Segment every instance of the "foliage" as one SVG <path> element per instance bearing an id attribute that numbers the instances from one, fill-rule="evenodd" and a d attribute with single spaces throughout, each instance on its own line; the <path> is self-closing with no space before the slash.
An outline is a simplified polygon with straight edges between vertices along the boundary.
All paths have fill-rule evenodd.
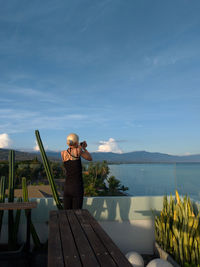
<path id="1" fill-rule="evenodd" d="M 125 192 L 129 189 L 122 185 L 119 180 L 114 177 L 109 177 L 110 170 L 107 161 L 102 161 L 104 162 L 99 162 L 91 163 L 87 165 L 83 164 L 83 172 L 84 188 L 85 196 L 103 196 L 126 195 Z M 15 188 L 22 188 L 22 178 L 26 177 L 27 184 L 36 185 L 41 185 L 46 183 L 47 179 L 46 172 L 42 163 L 36 159 L 24 161 L 15 162 Z M 65 178 L 64 168 L 62 162 L 49 162 L 51 172 L 54 180 L 58 179 Z M 6 171 L 2 173 L 7 177 L 8 170 L 8 164 L 0 165 L 0 174 L 1 172 L 1 167 L 3 167 Z M 64 188 L 59 188 L 62 190 Z"/>
<path id="2" fill-rule="evenodd" d="M 162 248 L 173 256 L 177 262 L 184 266 L 193 266 L 200 267 L 200 213 L 196 206 L 191 202 L 189 197 L 185 196 L 183 200 L 181 200 L 177 191 L 176 192 L 176 199 L 173 199 L 171 195 L 169 203 L 167 197 L 168 196 L 164 196 L 163 203 L 163 208 L 159 216 L 155 216 L 155 229 L 156 239 L 159 244 Z"/>
<path id="3" fill-rule="evenodd" d="M 29 160 L 25 161 L 15 162 L 15 188 L 21 188 L 22 186 L 22 178 L 26 176 L 27 184 L 35 185 L 39 185 L 44 184 L 47 180 L 46 172 L 42 163 L 38 161 L 36 164 L 33 160 Z M 60 162 L 50 162 L 51 167 L 53 176 L 54 176 L 54 179 L 59 179 L 63 178 L 63 172 L 62 163 Z M 9 167 L 8 161 L 0 164 L 0 175 L 3 176 L 8 177 L 8 173 Z"/>
<path id="4" fill-rule="evenodd" d="M 106 161 L 101 162 L 92 163 L 90 163 L 86 169 L 86 165 L 85 167 L 85 171 L 83 173 L 84 187 L 85 196 L 95 196 L 116 195 L 125 195 L 124 192 L 128 190 L 128 188 L 121 185 L 120 181 L 113 176 L 109 177 L 108 176 L 110 171 L 108 165 Z"/>
<path id="5" fill-rule="evenodd" d="M 55 179 L 59 179 L 63 178 L 63 171 L 61 163 L 57 162 L 51 162 L 51 167 L 53 175 Z"/>
<path id="6" fill-rule="evenodd" d="M 126 192 L 124 191 L 128 190 L 128 187 L 126 187 L 122 185 L 121 186 L 120 180 L 117 179 L 113 176 L 112 176 L 108 178 L 108 185 L 109 191 L 111 195 L 119 195 L 120 192 L 123 196 L 123 193 L 121 192 Z"/>
<path id="7" fill-rule="evenodd" d="M 1 162 L 0 167 L 0 172 L 1 176 L 3 176 L 7 177 L 9 168 L 8 165 L 9 167 L 8 162 Z"/>

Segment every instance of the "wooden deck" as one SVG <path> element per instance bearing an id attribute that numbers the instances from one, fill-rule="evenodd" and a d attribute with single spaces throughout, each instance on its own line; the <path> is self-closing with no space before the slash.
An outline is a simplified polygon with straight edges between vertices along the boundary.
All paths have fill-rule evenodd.
<path id="1" fill-rule="evenodd" d="M 37 208 L 37 202 L 7 202 L 5 203 L 0 203 L 0 210 L 18 210 L 16 209 L 30 210 L 34 208 Z"/>
<path id="2" fill-rule="evenodd" d="M 49 229 L 48 258 L 48 267 L 82 267 L 80 266 L 89 267 L 94 267 L 98 266 L 107 267 L 133 267 L 131 265 L 124 255 L 99 224 L 87 210 L 83 209 L 84 210 L 72 210 L 52 211 L 50 212 Z"/>

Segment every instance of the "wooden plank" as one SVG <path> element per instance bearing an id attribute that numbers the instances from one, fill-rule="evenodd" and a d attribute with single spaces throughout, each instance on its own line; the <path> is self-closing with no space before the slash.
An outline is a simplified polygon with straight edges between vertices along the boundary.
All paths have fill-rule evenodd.
<path id="1" fill-rule="evenodd" d="M 66 213 L 67 212 L 63 210 L 58 212 L 59 219 L 59 223 L 61 238 L 62 242 L 63 254 L 65 265 L 67 267 L 67 266 L 74 267 L 81 267 L 82 265 L 80 259 L 79 254 L 76 247 L 74 238 L 70 227 Z"/>
<path id="2" fill-rule="evenodd" d="M 85 233 L 86 234 L 90 244 L 94 251 L 98 260 L 99 261 L 101 266 L 108 267 L 115 267 L 117 266 L 108 251 L 94 231 L 88 220 L 84 216 L 82 213 L 82 210 L 75 210 L 75 213 Z"/>
<path id="3" fill-rule="evenodd" d="M 7 203 L 0 203 L 0 210 L 10 210 L 25 209 L 23 210 L 28 209 L 32 209 L 37 207 L 37 202 L 11 202 Z"/>
<path id="4" fill-rule="evenodd" d="M 108 250 L 110 254 L 116 263 L 118 267 L 132 267 L 132 266 L 125 256 L 112 240 L 99 224 L 88 211 L 88 210 L 83 209 L 82 212 L 83 216 L 89 221 L 92 227 L 101 241 Z"/>
<path id="5" fill-rule="evenodd" d="M 100 266 L 87 238 L 76 216 L 75 215 L 74 210 L 66 210 L 68 218 L 73 234 L 77 249 L 78 249 L 80 256 L 82 264 L 85 267 L 95 267 Z"/>
<path id="6" fill-rule="evenodd" d="M 52 211 L 50 212 L 49 225 L 49 230 L 48 249 L 48 267 L 64 267 L 63 253 L 62 250 L 60 235 L 59 227 L 58 222 L 57 211 Z"/>

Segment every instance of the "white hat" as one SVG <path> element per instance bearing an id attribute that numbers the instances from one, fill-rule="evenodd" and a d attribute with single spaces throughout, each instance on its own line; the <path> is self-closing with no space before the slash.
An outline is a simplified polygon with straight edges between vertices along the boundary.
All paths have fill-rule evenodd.
<path id="1" fill-rule="evenodd" d="M 72 133 L 68 135 L 67 138 L 67 143 L 69 146 L 73 146 L 79 143 L 79 138 L 77 134 L 73 133 Z"/>

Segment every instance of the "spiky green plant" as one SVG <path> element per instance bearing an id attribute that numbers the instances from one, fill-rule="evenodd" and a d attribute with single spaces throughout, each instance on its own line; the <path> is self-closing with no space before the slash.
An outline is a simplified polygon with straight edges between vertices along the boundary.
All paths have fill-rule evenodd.
<path id="1" fill-rule="evenodd" d="M 14 213 L 13 210 L 9 210 L 8 213 L 8 246 L 10 250 L 15 250 L 17 247 L 17 241 L 19 226 L 20 220 L 21 210 L 17 210 L 14 217 Z M 9 153 L 9 172 L 8 191 L 8 202 L 14 202 L 14 190 L 15 170 L 15 152 L 14 150 L 10 150 Z M 21 201 L 21 198 L 20 198 L 16 201 Z"/>
<path id="2" fill-rule="evenodd" d="M 8 202 L 13 202 L 14 200 L 14 186 L 15 170 L 15 152 L 14 150 L 10 150 L 9 153 L 9 177 L 8 194 Z"/>
<path id="3" fill-rule="evenodd" d="M 20 221 L 21 211 L 20 209 L 15 211 L 15 217 L 12 210 L 8 210 L 8 246 L 9 250 L 14 250 L 16 249 L 18 244 L 17 241 L 19 227 Z M 12 149 L 10 152 L 9 150 L 9 171 L 8 192 L 8 202 L 14 202 L 14 192 L 15 166 L 15 153 Z M 41 244 L 38 236 L 35 230 L 34 226 L 31 221 L 31 226 L 30 228 L 33 240 L 37 248 L 41 246 Z M 5 177 L 1 177 L 0 190 L 0 202 L 5 202 Z M 26 178 L 23 178 L 22 182 L 23 190 L 24 194 L 23 194 L 25 203 L 27 200 L 28 202 L 28 192 L 26 186 Z M 3 211 L 0 211 L 0 233 L 1 231 L 2 221 L 3 215 Z M 18 198 L 16 202 L 22 202 L 22 198 Z M 26 214 L 27 216 L 27 212 L 26 210 Z"/>
<path id="4" fill-rule="evenodd" d="M 167 196 L 164 196 L 163 203 L 163 208 L 159 216 L 155 216 L 155 228 L 156 240 L 160 245 L 160 246 L 174 257 L 177 262 L 184 266 L 193 266 L 200 267 L 200 213 L 198 209 L 194 209 L 189 197 L 185 196 L 182 201 L 179 196 L 178 191 L 176 191 L 176 198 L 174 199 L 170 195 L 170 201 L 168 201 Z"/>
<path id="5" fill-rule="evenodd" d="M 56 186 L 52 172 L 50 165 L 50 164 L 46 155 L 39 132 L 37 129 L 35 132 L 37 142 L 39 147 L 43 162 L 46 174 L 52 191 L 53 197 L 56 203 L 58 209 L 63 209 L 63 207 L 61 201 L 60 201 Z"/>
<path id="6" fill-rule="evenodd" d="M 9 175 L 8 192 L 8 202 L 13 202 L 14 200 L 14 186 L 15 168 L 15 152 L 12 150 L 10 150 L 9 153 Z M 14 239 L 14 217 L 13 210 L 9 210 L 8 213 L 8 241 L 9 249 L 14 249 L 15 247 L 16 242 Z"/>
<path id="7" fill-rule="evenodd" d="M 5 176 L 3 176 L 1 177 L 0 188 L 0 203 L 4 203 L 5 201 Z M 0 212 L 0 235 L 1 237 L 1 232 L 3 217 L 4 212 L 2 209 Z"/>
<path id="8" fill-rule="evenodd" d="M 36 248 L 40 248 L 42 244 L 41 243 L 34 226 L 31 220 L 30 229 L 33 240 L 34 243 Z M 22 178 L 22 182 L 23 198 L 24 202 L 29 202 L 28 193 L 27 185 L 26 180 L 26 178 L 24 177 Z M 30 211 L 25 210 L 25 215 L 28 216 L 28 212 Z"/>

